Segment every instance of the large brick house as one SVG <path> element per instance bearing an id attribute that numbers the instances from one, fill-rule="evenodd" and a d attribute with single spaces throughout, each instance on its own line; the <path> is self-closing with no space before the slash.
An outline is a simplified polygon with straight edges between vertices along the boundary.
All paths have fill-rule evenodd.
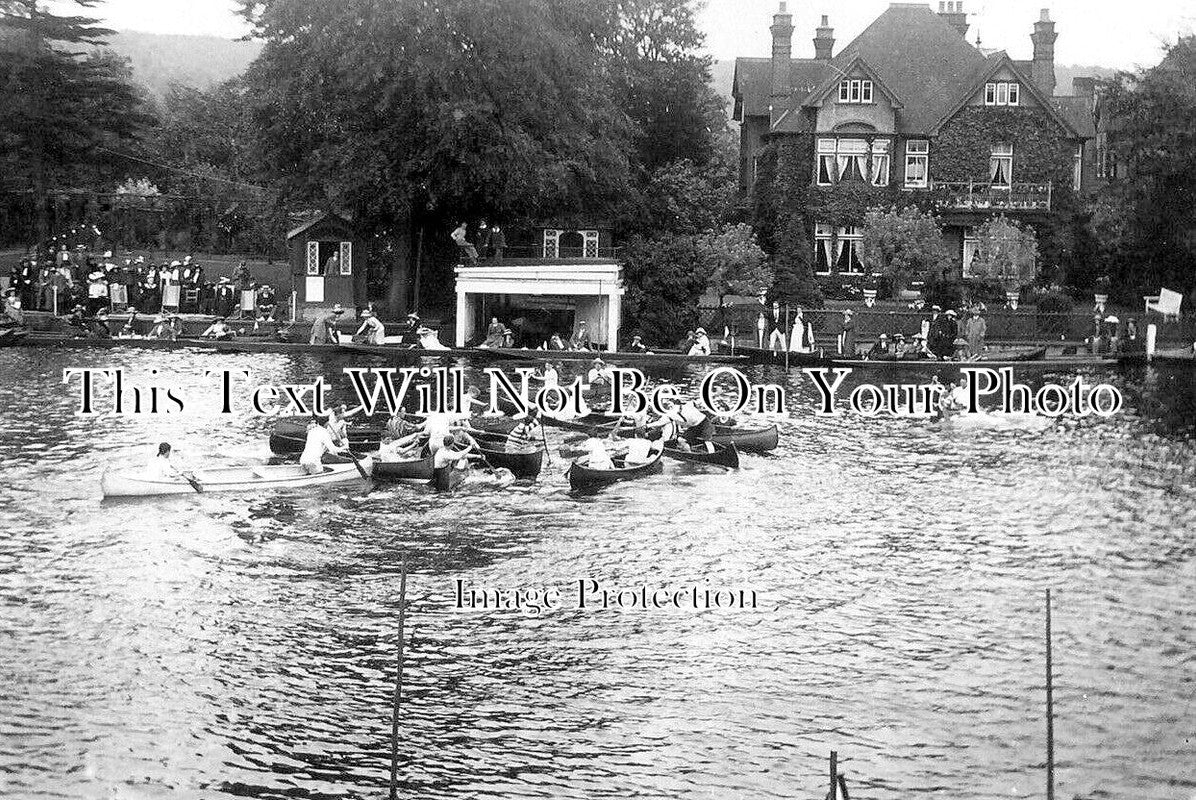
<path id="1" fill-rule="evenodd" d="M 1046 9 L 1032 26 L 1032 60 L 1016 60 L 1004 51 L 987 50 L 967 41 L 968 21 L 962 0 L 938 3 L 938 13 L 925 4 L 894 3 L 848 45 L 835 53 L 834 33 L 825 15 L 813 38 L 814 58 L 794 58 L 792 45 L 793 23 L 783 1 L 773 20 L 771 58 L 737 58 L 733 85 L 734 119 L 741 123 L 740 182 L 747 197 L 771 194 L 773 207 L 802 214 L 815 274 L 830 282 L 867 271 L 860 256 L 860 223 L 867 207 L 912 203 L 938 212 L 948 247 L 963 278 L 976 251 L 975 228 L 994 214 L 1004 214 L 1038 229 L 1045 258 L 1059 258 L 1042 234 L 1076 208 L 1076 196 L 1095 180 L 1094 80 L 1076 79 L 1072 96 L 1056 96 L 1054 57 L 1055 25 Z"/>

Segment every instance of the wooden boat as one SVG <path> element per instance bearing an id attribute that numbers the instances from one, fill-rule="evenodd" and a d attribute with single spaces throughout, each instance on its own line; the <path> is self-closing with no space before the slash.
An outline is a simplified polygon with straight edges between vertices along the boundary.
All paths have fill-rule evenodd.
<path id="1" fill-rule="evenodd" d="M 715 432 L 710 441 L 718 445 L 733 445 L 739 452 L 767 453 L 777 448 L 779 441 L 779 432 L 776 424 L 765 427 L 752 427 L 733 425 L 715 425 Z"/>
<path id="2" fill-rule="evenodd" d="M 451 358 L 470 357 L 484 360 L 521 361 L 535 357 L 530 355 L 533 351 L 508 351 L 486 348 L 463 347 L 427 348 L 418 346 L 394 344 L 375 345 L 371 344 L 343 342 L 333 346 L 343 352 L 365 355 L 389 357 L 401 360 L 421 358 Z"/>
<path id="3" fill-rule="evenodd" d="M 475 433 L 474 437 L 478 442 L 481 453 L 492 467 L 508 469 L 518 479 L 534 479 L 541 473 L 544 452 L 542 448 L 536 447 L 513 451 L 505 450 L 506 436 L 501 434 Z"/>
<path id="4" fill-rule="evenodd" d="M 59 333 L 33 332 L 23 343 L 27 346 L 52 347 L 75 349 L 114 349 L 121 348 L 151 350 L 172 350 L 191 349 L 215 352 L 244 353 L 267 353 L 334 354 L 338 352 L 338 344 L 309 344 L 305 342 L 292 342 L 273 340 L 266 337 L 249 337 L 218 340 L 190 337 L 181 337 L 175 340 L 137 337 L 115 337 L 109 338 L 82 336 Z"/>
<path id="5" fill-rule="evenodd" d="M 1178 349 L 1166 351 L 1160 350 L 1155 353 L 1152 358 L 1152 362 L 1160 365 L 1185 367 L 1191 367 L 1196 366 L 1196 353 L 1189 349 Z M 1143 359 L 1139 359 L 1139 364 Z"/>
<path id="6" fill-rule="evenodd" d="M 308 474 L 302 466 L 294 465 L 232 467 L 198 470 L 192 475 L 204 492 L 243 491 L 256 492 L 264 490 L 291 489 L 353 482 L 363 480 L 355 464 L 325 465 L 322 473 Z M 109 470 L 104 473 L 101 482 L 104 497 L 138 497 L 189 494 L 196 494 L 195 488 L 182 478 L 165 478 L 147 477 L 134 471 L 120 472 Z M 371 459 L 365 458 L 360 461 L 367 474 L 371 468 Z"/>
<path id="7" fill-rule="evenodd" d="M 739 469 L 739 453 L 734 443 L 725 445 L 708 442 L 699 443 L 690 450 L 677 449 L 675 440 L 664 445 L 663 454 L 676 460 L 718 466 L 733 469 Z"/>
<path id="8" fill-rule="evenodd" d="M 588 433 L 596 429 L 601 429 L 607 432 L 618 423 L 621 417 L 601 412 L 593 412 L 574 418 L 557 417 L 546 414 L 541 415 L 542 423 L 564 429 Z"/>
<path id="9" fill-rule="evenodd" d="M 788 361 L 791 368 L 846 367 L 863 369 L 894 368 L 955 368 L 972 365 L 979 366 L 997 366 L 1042 361 L 1046 356 L 1047 346 L 1010 348 L 989 351 L 977 359 L 960 361 L 923 358 L 899 358 L 894 355 L 886 355 L 870 358 L 846 358 L 833 354 L 811 353 L 790 353 Z M 749 353 L 754 361 L 775 364 L 785 362 L 785 354 L 751 347 Z"/>
<path id="10" fill-rule="evenodd" d="M 663 468 L 661 461 L 663 448 L 658 444 L 652 448 L 653 459 L 647 463 L 630 466 L 625 465 L 622 458 L 612 458 L 615 469 L 592 469 L 585 464 L 586 457 L 578 458 L 570 467 L 567 474 L 572 490 L 595 489 L 622 481 L 631 480 L 660 473 Z"/>
<path id="11" fill-rule="evenodd" d="M 0 328 L 0 347 L 13 346 L 19 344 L 28 337 L 29 333 L 28 328 L 18 327 L 7 327 L 5 328 Z"/>
<path id="12" fill-rule="evenodd" d="M 372 475 L 375 479 L 389 481 L 415 481 L 425 483 L 433 479 L 434 467 L 434 456 L 425 449 L 425 455 L 417 459 L 388 461 L 379 459 L 374 460 Z"/>
<path id="13" fill-rule="evenodd" d="M 269 445 L 272 452 L 278 455 L 295 455 L 302 452 L 306 443 L 308 418 L 300 417 L 293 417 L 279 420 L 269 436 Z M 367 452 L 376 451 L 380 446 L 384 428 L 380 426 L 370 425 L 357 425 L 349 424 L 348 431 L 350 449 L 355 452 Z"/>
<path id="14" fill-rule="evenodd" d="M 537 361 L 568 362 L 589 362 L 596 358 L 600 358 L 614 366 L 642 363 L 674 363 L 678 364 L 699 363 L 748 363 L 752 360 L 744 354 L 716 353 L 705 356 L 690 356 L 675 350 L 661 350 L 648 353 L 642 352 L 557 351 L 499 348 L 488 352 L 502 353 L 511 358 Z"/>

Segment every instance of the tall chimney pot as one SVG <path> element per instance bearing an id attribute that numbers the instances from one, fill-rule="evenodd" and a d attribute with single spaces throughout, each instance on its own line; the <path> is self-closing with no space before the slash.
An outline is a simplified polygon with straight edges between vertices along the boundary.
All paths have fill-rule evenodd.
<path id="1" fill-rule="evenodd" d="M 1051 21 L 1049 9 L 1042 9 L 1039 21 L 1035 23 L 1031 37 L 1033 46 L 1032 76 L 1036 85 L 1048 96 L 1054 96 L 1056 84 L 1054 57 L 1054 48 L 1058 35 L 1055 29 L 1055 23 Z"/>
<path id="2" fill-rule="evenodd" d="M 779 12 L 775 15 L 770 30 L 772 34 L 771 93 L 775 104 L 778 99 L 786 97 L 790 92 L 793 24 L 791 15 L 787 14 L 786 3 L 782 1 L 779 6 Z"/>
<path id="3" fill-rule="evenodd" d="M 814 39 L 815 53 L 816 60 L 829 62 L 833 56 L 833 49 L 835 41 L 834 34 L 834 30 L 829 23 L 829 18 L 826 14 L 821 16 L 821 25 L 816 30 L 816 35 Z"/>
<path id="4" fill-rule="evenodd" d="M 947 2 L 939 2 L 939 16 L 960 34 L 960 36 L 965 38 L 969 27 L 965 10 L 963 0 L 946 0 Z"/>

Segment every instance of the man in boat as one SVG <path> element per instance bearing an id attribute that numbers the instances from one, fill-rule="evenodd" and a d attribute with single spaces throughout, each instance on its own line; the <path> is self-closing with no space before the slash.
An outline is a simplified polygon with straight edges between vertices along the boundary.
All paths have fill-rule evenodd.
<path id="1" fill-rule="evenodd" d="M 543 432 L 538 417 L 538 410 L 534 406 L 529 409 L 527 416 L 516 424 L 507 437 L 505 444 L 505 452 L 525 452 L 530 449 L 535 449 L 539 447 L 542 441 Z"/>
<path id="2" fill-rule="evenodd" d="M 224 319 L 216 319 L 201 335 L 202 338 L 211 338 L 217 340 L 225 340 L 233 338 L 234 334 Z"/>
<path id="3" fill-rule="evenodd" d="M 331 463 L 342 463 L 347 460 L 345 456 L 348 452 L 348 448 L 338 445 L 334 440 L 327 427 L 322 425 L 318 417 L 314 416 L 308 421 L 305 445 L 300 457 L 300 464 L 308 474 L 318 474 L 323 472 L 324 458 L 328 457 Z"/>
<path id="4" fill-rule="evenodd" d="M 599 356 L 593 360 L 591 368 L 587 374 L 587 384 L 602 383 L 609 383 L 611 375 L 608 365 Z"/>
<path id="5" fill-rule="evenodd" d="M 328 418 L 325 424 L 328 431 L 336 443 L 345 445 L 349 444 L 348 429 L 348 420 L 362 411 L 361 406 L 349 411 L 345 403 L 330 409 Z"/>
<path id="6" fill-rule="evenodd" d="M 339 304 L 335 304 L 331 311 L 318 315 L 312 326 L 309 344 L 316 344 L 339 343 L 339 333 L 337 329 L 337 324 L 344 313 L 343 307 Z"/>
<path id="7" fill-rule="evenodd" d="M 385 337 L 385 327 L 370 310 L 366 309 L 361 313 L 362 323 L 354 335 L 354 339 L 370 345 L 382 345 Z"/>
<path id="8" fill-rule="evenodd" d="M 629 352 L 647 353 L 648 349 L 642 342 L 641 336 L 637 334 L 633 336 L 629 348 Z"/>
<path id="9" fill-rule="evenodd" d="M 146 474 L 148 478 L 159 480 L 171 480 L 183 474 L 172 460 L 172 446 L 167 442 L 161 442 L 156 455 L 147 466 Z"/>
<path id="10" fill-rule="evenodd" d="M 891 354 L 889 344 L 889 339 L 887 334 L 882 334 L 866 354 L 865 359 L 873 359 L 885 357 Z"/>
<path id="11" fill-rule="evenodd" d="M 434 460 L 433 465 L 436 470 L 451 466 L 461 469 L 467 468 L 469 460 L 480 458 L 480 455 L 473 453 L 471 448 L 467 446 L 457 449 L 458 441 L 452 434 L 445 434 L 439 441 L 438 446 L 434 448 Z M 429 440 L 429 447 L 431 447 L 435 440 Z"/>
<path id="12" fill-rule="evenodd" d="M 591 437 L 583 442 L 585 465 L 591 469 L 606 470 L 615 469 L 610 454 L 603 439 Z"/>
<path id="13" fill-rule="evenodd" d="M 415 432 L 399 437 L 395 437 L 389 434 L 383 436 L 379 450 L 378 458 L 383 461 L 401 461 L 417 459 L 422 451 L 424 434 L 420 432 Z"/>
<path id="14" fill-rule="evenodd" d="M 695 338 L 694 342 L 686 354 L 692 356 L 707 356 L 711 354 L 711 345 L 707 333 L 703 327 L 698 327 L 694 333 Z"/>

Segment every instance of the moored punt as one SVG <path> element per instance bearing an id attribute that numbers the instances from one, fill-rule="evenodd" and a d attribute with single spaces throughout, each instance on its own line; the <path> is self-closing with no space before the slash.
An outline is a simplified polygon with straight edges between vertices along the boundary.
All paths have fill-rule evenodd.
<path id="1" fill-rule="evenodd" d="M 192 476 L 203 492 L 254 491 L 301 488 L 353 482 L 362 480 L 356 465 L 350 464 L 325 465 L 322 473 L 310 474 L 300 465 L 254 466 L 219 468 L 196 471 Z M 109 470 L 104 473 L 101 482 L 104 497 L 139 497 L 189 494 L 196 493 L 196 489 L 182 477 L 174 478 L 147 477 L 135 471 L 123 472 Z M 371 463 L 367 457 L 361 462 L 368 475 Z"/>
<path id="2" fill-rule="evenodd" d="M 710 441 L 718 445 L 733 445 L 739 452 L 767 453 L 777 448 L 779 441 L 779 432 L 776 424 L 765 427 L 751 427 L 732 425 L 715 425 L 715 432 Z"/>
<path id="3" fill-rule="evenodd" d="M 700 442 L 693 446 L 691 450 L 685 450 L 677 448 L 675 440 L 664 445 L 663 454 L 676 460 L 718 466 L 733 469 L 739 469 L 739 456 L 738 451 L 734 443 L 724 445 L 711 442 Z"/>
<path id="4" fill-rule="evenodd" d="M 282 456 L 300 454 L 306 445 L 308 417 L 292 417 L 279 420 L 271 432 L 269 439 L 269 445 L 272 452 Z M 348 431 L 350 448 L 355 452 L 368 452 L 377 450 L 380 446 L 384 428 L 377 426 L 355 425 L 349 424 Z"/>
<path id="5" fill-rule="evenodd" d="M 884 355 L 872 358 L 846 358 L 832 354 L 806 353 L 790 353 L 788 361 L 791 368 L 844 367 L 868 369 L 917 368 L 956 368 L 970 366 L 998 366 L 1042 361 L 1046 357 L 1047 346 L 1008 348 L 988 351 L 979 358 L 962 360 L 898 357 L 894 355 Z M 786 354 L 752 348 L 753 360 L 766 363 L 784 363 Z"/>
<path id="6" fill-rule="evenodd" d="M 542 470 L 543 450 L 539 447 L 509 451 L 505 449 L 506 437 L 500 434 L 479 432 L 473 434 L 486 461 L 494 468 L 506 468 L 518 479 L 535 479 Z"/>
<path id="7" fill-rule="evenodd" d="M 746 354 L 716 353 L 703 356 L 692 356 L 673 350 L 663 350 L 650 352 L 620 352 L 537 350 L 506 348 L 499 348 L 488 352 L 504 353 L 511 358 L 528 359 L 538 361 L 589 362 L 596 358 L 600 358 L 616 366 L 623 364 L 644 363 L 749 363 L 751 359 Z"/>
<path id="8" fill-rule="evenodd" d="M 14 346 L 22 342 L 29 334 L 28 329 L 21 327 L 8 327 L 6 328 L 0 328 L 0 347 L 10 346 Z"/>
<path id="9" fill-rule="evenodd" d="M 264 337 L 248 337 L 219 340 L 196 338 L 163 339 L 132 337 L 115 337 L 109 338 L 65 335 L 58 333 L 33 332 L 22 342 L 25 346 L 79 349 L 114 349 L 119 348 L 165 350 L 198 349 L 214 352 L 253 353 L 336 353 L 338 345 L 279 341 Z"/>
<path id="10" fill-rule="evenodd" d="M 626 467 L 621 457 L 612 459 L 615 469 L 593 469 L 586 465 L 586 456 L 574 461 L 567 473 L 572 490 L 595 489 L 622 481 L 631 480 L 660 473 L 663 468 L 661 463 L 662 447 L 658 442 L 651 450 L 653 457 L 651 461 Z"/>
<path id="11" fill-rule="evenodd" d="M 434 456 L 428 453 L 421 458 L 405 460 L 374 460 L 372 475 L 375 479 L 389 481 L 415 481 L 425 483 L 433 478 L 434 470 Z"/>
<path id="12" fill-rule="evenodd" d="M 401 359 L 445 357 L 449 358 L 470 357 L 489 360 L 516 361 L 534 358 L 533 351 L 507 351 L 485 348 L 426 348 L 418 346 L 391 344 L 374 345 L 361 343 L 343 343 L 331 346 L 344 352 Z"/>

